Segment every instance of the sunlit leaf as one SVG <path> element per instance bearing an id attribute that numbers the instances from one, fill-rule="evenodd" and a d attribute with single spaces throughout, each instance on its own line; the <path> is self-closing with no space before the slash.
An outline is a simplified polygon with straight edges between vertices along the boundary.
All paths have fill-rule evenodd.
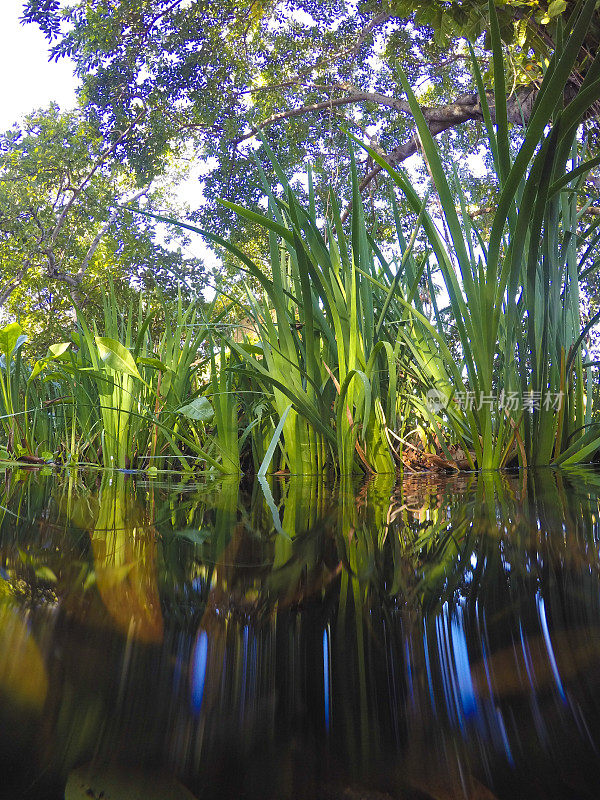
<path id="1" fill-rule="evenodd" d="M 50 345 L 48 349 L 48 357 L 55 359 L 60 358 L 71 346 L 72 342 L 63 342 Z"/>
<path id="2" fill-rule="evenodd" d="M 141 381 L 142 379 L 132 354 L 118 341 L 109 337 L 102 337 L 96 336 L 95 340 L 101 360 L 107 366 L 119 373 L 125 373 Z"/>
<path id="3" fill-rule="evenodd" d="M 0 352 L 7 357 L 10 357 L 22 336 L 22 327 L 17 323 L 12 323 L 0 329 Z"/>
<path id="4" fill-rule="evenodd" d="M 206 422 L 212 419 L 214 415 L 214 411 L 208 399 L 204 395 L 196 398 L 190 403 L 180 408 L 177 412 L 191 419 L 197 421 Z"/>

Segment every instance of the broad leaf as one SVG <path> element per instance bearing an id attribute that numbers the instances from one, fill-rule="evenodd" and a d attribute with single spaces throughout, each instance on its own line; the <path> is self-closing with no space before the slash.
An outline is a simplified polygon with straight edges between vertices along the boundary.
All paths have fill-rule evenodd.
<path id="1" fill-rule="evenodd" d="M 47 358 L 57 359 L 61 357 L 71 346 L 72 342 L 63 342 L 55 344 L 49 346 Z"/>
<path id="2" fill-rule="evenodd" d="M 142 379 L 132 354 L 118 341 L 109 337 L 100 337 L 96 336 L 95 340 L 101 360 L 108 367 L 119 373 L 125 373 L 141 381 Z"/>
<path id="3" fill-rule="evenodd" d="M 15 349 L 26 341 L 26 337 L 22 337 L 22 327 L 17 323 L 11 323 L 0 330 L 0 352 L 10 358 L 11 355 Z M 19 345 L 20 338 L 22 340 Z"/>
<path id="4" fill-rule="evenodd" d="M 188 418 L 197 421 L 206 422 L 212 419 L 214 415 L 214 411 L 209 401 L 206 397 L 202 396 L 196 398 L 190 403 L 178 409 L 178 412 Z"/>

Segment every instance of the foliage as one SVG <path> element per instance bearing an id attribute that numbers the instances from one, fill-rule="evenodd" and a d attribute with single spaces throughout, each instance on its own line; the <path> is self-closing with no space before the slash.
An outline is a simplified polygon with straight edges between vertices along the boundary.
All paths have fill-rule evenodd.
<path id="1" fill-rule="evenodd" d="M 583 67 L 582 56 L 597 19 L 593 0 L 566 21 L 553 5 L 555 24 L 513 2 L 531 31 L 545 25 L 557 39 L 543 78 L 522 117 L 519 137 L 509 127 L 518 94 L 508 90 L 502 52 L 508 18 L 489 4 L 492 77 L 483 74 L 473 48 L 468 66 L 478 90 L 476 96 L 489 144 L 488 161 L 497 210 L 483 215 L 479 225 L 472 211 L 473 188 L 437 142 L 430 112 L 410 87 L 419 71 L 388 62 L 405 97 L 437 196 L 417 191 L 408 175 L 391 167 L 388 155 L 350 134 L 401 195 L 392 197 L 383 235 L 375 236 L 361 197 L 360 166 L 348 148 L 350 180 L 324 182 L 320 163 L 302 180 L 288 174 L 296 158 L 293 130 L 283 161 L 269 141 L 277 125 L 256 132 L 263 145 L 252 157 L 264 196 L 260 204 L 252 191 L 242 205 L 222 197 L 217 204 L 241 222 L 202 228 L 129 201 L 101 221 L 118 189 L 134 186 L 128 165 L 114 165 L 112 155 L 128 152 L 128 136 L 154 136 L 144 111 L 118 119 L 123 136 L 100 138 L 91 104 L 86 113 L 28 119 L 28 137 L 9 136 L 5 164 L 7 257 L 66 282 L 76 296 L 93 269 L 106 280 L 105 265 L 94 261 L 114 235 L 129 270 L 101 301 L 101 314 L 87 308 L 77 296 L 77 332 L 53 341 L 44 360 L 24 366 L 20 348 L 7 350 L 3 395 L 6 449 L 10 456 L 35 458 L 40 452 L 77 463 L 84 459 L 110 467 L 195 465 L 230 473 L 285 470 L 293 474 L 392 473 L 408 448 L 425 450 L 443 468 L 569 463 L 593 458 L 600 444 L 589 332 L 598 315 L 581 316 L 586 303 L 579 284 L 596 273 L 597 223 L 586 227 L 580 203 L 587 175 L 599 162 L 589 138 L 582 142 L 578 130 L 600 97 L 599 58 Z M 241 272 L 244 301 L 219 290 L 210 309 L 181 294 L 123 303 L 142 282 L 137 256 L 126 247 L 134 219 L 140 219 L 150 248 L 156 224 L 210 239 Z M 170 74 L 162 61 L 140 84 L 142 99 L 154 113 L 169 95 L 167 81 L 174 80 L 183 99 L 185 82 L 170 46 L 188 52 L 190 29 L 182 36 L 178 27 L 216 12 L 144 3 L 128 19 L 144 40 L 135 52 L 137 70 L 169 30 L 172 36 L 164 56 L 174 67 Z M 76 23 L 63 40 L 94 72 L 86 88 L 98 87 L 122 54 L 135 58 L 123 18 L 129 4 L 123 1 L 93 53 L 85 47 L 102 5 L 75 6 L 65 17 Z M 292 54 L 283 44 L 299 18 L 291 6 L 265 6 L 244 30 L 237 11 L 224 10 L 227 33 L 218 58 L 241 58 L 234 44 L 273 40 L 273 64 L 289 69 Z M 339 16 L 340 43 L 372 23 L 369 34 L 401 12 L 395 7 L 375 18 L 366 5 L 354 20 Z M 210 72 L 208 53 L 200 68 L 207 81 L 225 80 L 240 109 L 235 80 L 246 80 L 256 65 L 246 53 L 246 74 Z M 178 123 L 203 107 L 199 102 L 172 105 Z M 246 334 L 227 329 L 231 313 L 247 318 Z M 214 33 L 198 25 L 194 40 L 208 46 Z M 363 76 L 385 80 L 384 62 Z M 307 8 L 304 13 L 336 14 L 335 7 Z M 158 166 L 137 164 L 132 151 L 127 156 L 141 174 Z M 566 91 L 576 73 L 582 77 L 578 93 Z M 417 28 L 412 43 L 429 41 L 429 33 Z M 349 201 L 352 212 L 349 232 L 341 202 Z M 516 410 L 503 405 L 506 394 L 517 396 Z M 433 410 L 428 401 L 434 390 L 443 408 Z M 49 189 L 58 180 L 62 196 L 54 201 Z M 404 8 L 423 22 L 423 7 Z M 440 290 L 449 298 L 448 308 L 439 308 Z M 475 404 L 456 402 L 470 392 Z M 165 156 L 174 139 L 162 139 Z M 63 131 L 62 151 L 53 128 Z M 546 400 L 562 397 L 558 410 Z M 265 163 L 277 179 L 269 183 Z M 244 126 L 233 114 L 229 125 Z M 251 118 L 259 106 L 245 108 Z"/>
<path id="2" fill-rule="evenodd" d="M 580 349 L 593 320 L 581 332 L 579 274 L 587 271 L 588 241 L 597 226 L 578 232 L 577 190 L 588 171 L 598 163 L 598 157 L 579 164 L 576 140 L 578 125 L 587 108 L 600 97 L 599 60 L 595 61 L 582 85 L 581 94 L 563 109 L 555 102 L 578 54 L 595 5 L 589 0 L 575 21 L 563 48 L 557 49 L 546 73 L 522 145 L 512 160 L 505 106 L 503 120 L 497 99 L 505 96 L 503 69 L 495 72 L 496 133 L 487 110 L 488 133 L 501 193 L 487 243 L 474 230 L 461 197 L 462 225 L 436 146 L 405 76 L 403 80 L 440 200 L 446 228 L 450 232 L 454 254 L 449 253 L 431 218 L 425 215 L 424 226 L 444 281 L 465 360 L 468 386 L 477 400 L 477 407 L 467 408 L 466 417 L 478 463 L 483 469 L 503 466 L 517 437 L 521 445 L 521 466 L 585 459 L 600 443 L 592 402 L 591 373 L 587 377 L 587 401 Z M 447 348 L 440 353 L 453 382 L 444 388 L 464 393 L 464 385 Z M 416 212 L 422 203 L 404 176 L 397 172 L 392 176 Z M 514 420 L 501 399 L 509 391 L 518 394 L 520 418 Z M 501 64 L 498 20 L 491 5 L 496 64 Z M 549 396 L 563 398 L 560 410 L 543 401 Z M 537 408 L 527 404 L 527 395 L 537 397 Z M 578 257 L 577 244 L 585 249 L 583 258 Z M 444 329 L 438 316 L 436 323 L 438 334 Z"/>
<path id="3" fill-rule="evenodd" d="M 82 97 L 89 120 L 111 142 L 118 131 L 131 130 L 116 147 L 145 181 L 192 142 L 207 168 L 201 179 L 202 200 L 195 220 L 244 245 L 252 245 L 252 234 L 228 210 L 214 202 L 218 196 L 256 208 L 262 194 L 260 175 L 252 159 L 253 134 L 262 127 L 287 175 L 295 175 L 307 161 L 313 164 L 317 206 L 326 209 L 327 186 L 334 185 L 342 206 L 349 198 L 346 179 L 349 168 L 342 127 L 351 128 L 365 143 L 374 138 L 393 166 L 417 151 L 413 121 L 396 66 L 401 65 L 437 133 L 454 127 L 453 136 L 444 145 L 446 155 L 477 153 L 481 127 L 456 128 L 467 120 L 484 121 L 463 36 L 475 43 L 487 90 L 492 86 L 488 3 L 484 0 L 465 0 L 449 3 L 438 0 L 394 0 L 384 3 L 367 0 L 357 5 L 335 1 L 285 0 L 278 2 L 214 3 L 155 0 L 122 0 L 108 5 L 104 0 L 62 0 L 47 5 L 31 0 L 25 4 L 24 21 L 39 24 L 51 44 L 51 58 L 73 57 L 83 84 Z M 574 0 L 497 0 L 500 31 L 507 48 L 508 89 L 514 123 L 531 106 L 556 41 L 558 21 L 566 22 L 578 5 Z M 373 228 L 378 237 L 390 235 L 390 216 L 375 201 L 385 200 L 385 179 L 367 158 L 359 171 L 373 202 Z M 576 89 L 580 85 L 599 46 L 600 18 L 595 10 L 568 80 Z M 278 146 L 285 132 L 285 147 Z"/>
<path id="4" fill-rule="evenodd" d="M 5 313 L 19 317 L 42 352 L 50 344 L 63 337 L 73 323 L 73 300 L 94 317 L 101 308 L 106 283 L 111 278 L 118 292 L 119 304 L 127 303 L 139 286 L 160 285 L 171 288 L 175 278 L 183 288 L 192 278 L 197 293 L 202 283 L 202 265 L 196 260 L 184 260 L 180 253 L 166 248 L 157 242 L 154 227 L 133 218 L 130 213 L 115 210 L 115 204 L 134 196 L 135 182 L 129 170 L 112 158 L 114 147 L 95 134 L 80 112 L 62 112 L 53 104 L 48 109 L 30 114 L 0 137 L 0 256 L 3 268 L 0 286 L 0 305 L 5 304 Z M 157 189 L 154 193 L 162 204 L 168 199 Z"/>

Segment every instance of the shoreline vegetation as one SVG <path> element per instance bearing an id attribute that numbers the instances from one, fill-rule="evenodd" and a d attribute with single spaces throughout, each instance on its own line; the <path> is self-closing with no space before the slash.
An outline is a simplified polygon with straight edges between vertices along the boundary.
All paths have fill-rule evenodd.
<path id="1" fill-rule="evenodd" d="M 124 470 L 211 470 L 224 475 L 282 473 L 311 475 L 489 469 L 575 464 L 593 461 L 600 448 L 598 365 L 588 336 L 600 314 L 583 321 L 581 280 L 597 269 L 598 219 L 587 226 L 577 203 L 579 190 L 600 157 L 589 158 L 579 123 L 600 98 L 600 55 L 589 69 L 575 98 L 564 104 L 563 91 L 595 8 L 588 0 L 551 58 L 516 152 L 509 134 L 502 46 L 494 4 L 490 5 L 494 65 L 494 122 L 475 55 L 470 51 L 499 191 L 490 225 L 477 227 L 456 173 L 448 176 L 435 141 L 407 79 L 399 69 L 431 179 L 424 193 L 412 184 L 406 172 L 391 168 L 378 152 L 348 134 L 351 155 L 352 213 L 349 227 L 331 189 L 327 219 L 318 218 L 310 168 L 308 205 L 299 200 L 264 136 L 261 144 L 271 163 L 275 181 L 263 176 L 268 211 L 263 215 L 223 200 L 223 205 L 268 233 L 269 258 L 251 258 L 227 240 L 195 226 L 128 206 L 126 210 L 200 234 L 238 260 L 247 282 L 245 304 L 217 297 L 206 313 L 178 302 L 175 316 L 169 313 L 158 292 L 120 313 L 112 290 L 104 298 L 104 327 L 91 324 L 80 309 L 71 339 L 51 345 L 45 358 L 29 362 L 26 333 L 16 321 L 0 329 L 0 458 L 6 462 L 88 464 Z M 398 248 L 391 254 L 370 237 L 365 222 L 354 148 L 363 148 L 391 179 Z M 408 203 L 415 220 L 410 237 L 404 235 L 396 202 L 400 195 Z M 232 308 L 246 322 L 234 331 L 222 322 Z"/>

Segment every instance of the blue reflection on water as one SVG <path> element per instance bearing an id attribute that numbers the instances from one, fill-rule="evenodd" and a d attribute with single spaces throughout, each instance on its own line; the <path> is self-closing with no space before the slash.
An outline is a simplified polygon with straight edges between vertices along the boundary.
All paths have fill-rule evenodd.
<path id="1" fill-rule="evenodd" d="M 510 745 L 502 713 L 498 707 L 496 710 L 496 717 L 501 736 L 502 741 L 507 760 L 510 766 L 514 767 L 515 764 Z"/>
<path id="2" fill-rule="evenodd" d="M 247 686 L 248 662 L 249 638 L 249 626 L 246 624 L 243 629 L 243 644 L 242 667 L 241 689 L 240 704 L 240 723 L 243 723 L 245 711 L 246 703 Z"/>
<path id="3" fill-rule="evenodd" d="M 207 667 L 208 643 L 207 632 L 203 630 L 199 633 L 192 657 L 191 682 L 191 701 L 192 709 L 198 714 L 202 705 L 205 683 Z"/>
<path id="4" fill-rule="evenodd" d="M 427 629 L 425 625 L 423 632 L 423 641 L 425 662 L 429 692 L 433 714 L 436 715 L 436 708 L 433 684 L 429 654 L 429 647 L 427 637 Z"/>
<path id="5" fill-rule="evenodd" d="M 458 606 L 451 614 L 447 602 L 443 608 L 442 615 L 436 619 L 436 627 L 438 646 L 439 662 L 446 704 L 450 718 L 455 720 L 463 732 L 465 732 L 464 721 L 477 714 L 477 703 L 471 675 L 462 609 Z"/>
<path id="6" fill-rule="evenodd" d="M 329 638 L 328 629 L 325 627 L 323 634 L 323 661 L 324 683 L 324 702 L 325 724 L 327 732 L 329 732 L 330 726 L 330 675 L 329 652 Z"/>
<path id="7" fill-rule="evenodd" d="M 561 698 L 566 704 L 566 696 L 560 676 L 550 637 L 547 621 L 544 600 L 538 590 L 536 596 L 536 600 L 539 617 L 551 667 L 552 671 Z"/>
<path id="8" fill-rule="evenodd" d="M 471 674 L 468 655 L 467 644 L 461 610 L 457 608 L 457 613 L 453 615 L 451 625 L 454 660 L 456 672 L 458 688 L 463 714 L 467 717 L 474 715 L 477 711 L 477 704 Z"/>

